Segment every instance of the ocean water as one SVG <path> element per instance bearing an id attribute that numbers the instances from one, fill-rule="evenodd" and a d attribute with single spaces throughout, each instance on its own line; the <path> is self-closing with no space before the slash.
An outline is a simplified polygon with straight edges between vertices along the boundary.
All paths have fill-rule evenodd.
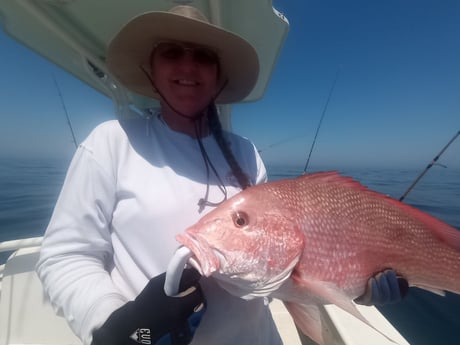
<path id="1" fill-rule="evenodd" d="M 43 234 L 59 193 L 69 161 L 61 160 L 26 160 L 0 159 L 0 241 L 39 236 Z M 412 289 L 402 303 L 379 308 L 412 345 L 455 345 L 459 343 L 460 317 L 460 296 L 452 294 L 442 297 L 417 289 Z M 429 171 L 409 194 L 404 201 L 460 229 L 460 170 L 435 166 Z M 372 189 L 396 198 L 401 196 L 420 173 L 422 169 L 339 169 L 341 173 L 352 177 Z M 268 166 L 269 180 L 293 177 L 298 176 L 303 168 Z M 7 254 L 0 254 L 0 262 L 5 260 Z M 315 170 L 330 170 L 324 168 Z"/>
<path id="2" fill-rule="evenodd" d="M 39 236 L 43 235 L 45 229 L 51 215 L 61 187 L 64 180 L 67 166 L 70 162 L 63 160 L 38 160 L 30 159 L 26 160 L 12 159 L 0 159 L 0 241 Z"/>

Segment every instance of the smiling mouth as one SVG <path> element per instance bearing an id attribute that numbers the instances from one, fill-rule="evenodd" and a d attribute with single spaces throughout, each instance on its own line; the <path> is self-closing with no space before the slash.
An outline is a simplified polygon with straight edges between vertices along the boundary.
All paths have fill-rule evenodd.
<path id="1" fill-rule="evenodd" d="M 173 82 L 178 85 L 185 86 L 196 86 L 200 85 L 200 83 L 196 81 L 184 79 L 174 79 Z"/>

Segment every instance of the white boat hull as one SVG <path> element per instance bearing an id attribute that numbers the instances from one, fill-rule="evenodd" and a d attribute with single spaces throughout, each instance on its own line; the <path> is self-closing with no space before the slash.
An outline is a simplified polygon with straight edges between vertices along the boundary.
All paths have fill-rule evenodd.
<path id="1" fill-rule="evenodd" d="M 20 345 L 24 344 L 47 345 L 81 345 L 81 341 L 75 336 L 64 319 L 56 314 L 45 296 L 40 282 L 35 272 L 35 266 L 39 256 L 40 247 L 35 245 L 41 243 L 39 238 L 0 243 L 0 251 L 13 249 L 16 247 L 21 247 L 11 255 L 5 265 L 1 266 L 0 315 L 0 345 Z M 327 321 L 328 332 L 336 345 L 389 345 L 394 343 L 354 317 L 333 305 L 327 305 L 322 311 L 322 318 Z M 306 337 L 300 337 L 293 322 L 291 317 L 280 301 L 274 300 L 270 306 L 274 318 L 285 345 L 309 345 L 314 343 Z M 409 344 L 383 316 L 375 307 L 358 306 L 359 310 L 369 322 L 400 345 L 405 345 Z"/>

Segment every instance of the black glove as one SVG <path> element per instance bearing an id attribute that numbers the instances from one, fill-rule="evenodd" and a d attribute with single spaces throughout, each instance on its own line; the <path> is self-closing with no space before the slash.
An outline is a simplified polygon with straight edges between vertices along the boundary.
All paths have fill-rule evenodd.
<path id="1" fill-rule="evenodd" d="M 93 338 L 92 345 L 136 345 L 141 344 L 164 345 L 168 344 L 183 345 L 190 343 L 206 309 L 203 295 L 198 282 L 201 276 L 195 269 L 185 269 L 181 278 L 180 289 L 181 293 L 174 297 L 167 297 L 164 291 L 165 273 L 151 279 L 147 285 L 134 301 L 129 302 L 112 313 L 104 324 L 93 332 Z"/>
<path id="2" fill-rule="evenodd" d="M 394 303 L 401 301 L 407 294 L 409 289 L 408 281 L 404 278 L 397 275 L 395 271 L 388 269 L 377 274 L 369 279 L 365 293 L 361 296 L 354 300 L 356 303 L 366 305 L 382 305 Z"/>

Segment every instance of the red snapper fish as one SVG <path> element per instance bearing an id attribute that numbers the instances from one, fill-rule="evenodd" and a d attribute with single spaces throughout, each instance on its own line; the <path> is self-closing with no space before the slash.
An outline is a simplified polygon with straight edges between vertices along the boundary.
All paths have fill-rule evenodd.
<path id="1" fill-rule="evenodd" d="M 416 286 L 434 292 L 450 291 L 460 295 L 460 231 L 421 211 L 384 195 L 370 190 L 348 177 L 344 177 L 335 172 L 323 172 L 268 183 L 248 188 L 222 204 L 176 238 L 180 243 L 191 251 L 189 262 L 205 276 L 213 276 L 223 288 L 235 295 L 244 298 L 271 296 L 282 300 L 298 327 L 307 335 L 319 344 L 324 343 L 322 326 L 318 306 L 325 304 L 335 304 L 367 323 L 351 301 L 364 294 L 368 280 L 378 272 L 391 268 L 408 280 L 410 286 Z"/>

